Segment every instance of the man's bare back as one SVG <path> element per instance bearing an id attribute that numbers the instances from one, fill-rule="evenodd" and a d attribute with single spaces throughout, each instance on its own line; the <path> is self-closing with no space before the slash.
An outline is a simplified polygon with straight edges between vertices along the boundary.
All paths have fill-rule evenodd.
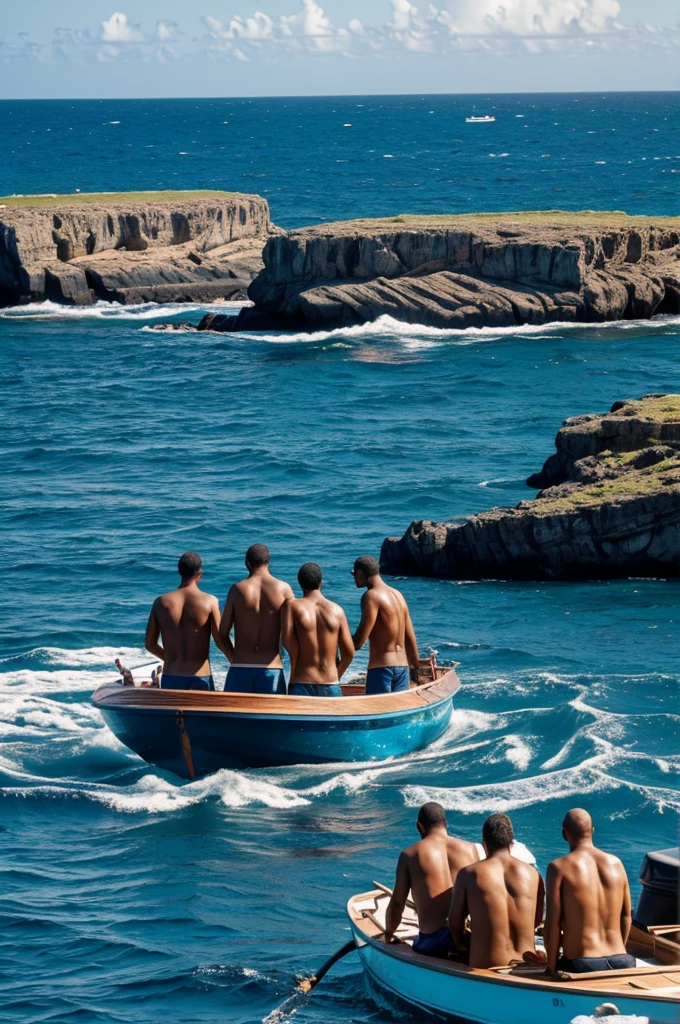
<path id="1" fill-rule="evenodd" d="M 628 879 L 622 863 L 618 858 L 596 848 L 592 842 L 592 823 L 586 811 L 576 809 L 569 812 L 564 821 L 563 834 L 571 848 L 570 852 L 549 864 L 547 876 L 547 908 L 545 938 L 549 966 L 553 971 L 558 965 L 559 948 L 562 943 L 564 956 L 572 960 L 579 958 L 598 958 L 624 955 L 631 923 L 631 903 Z"/>
<path id="2" fill-rule="evenodd" d="M 402 852 L 400 859 L 401 867 L 398 866 L 397 875 L 405 871 L 418 916 L 420 930 L 425 933 L 435 932 L 446 924 L 454 883 L 460 869 L 479 860 L 475 844 L 449 836 L 443 828 L 433 832 Z"/>
<path id="3" fill-rule="evenodd" d="M 468 913 L 471 919 L 470 952 L 469 963 L 471 967 L 482 968 L 505 965 L 514 960 L 521 960 L 524 952 L 535 951 L 535 928 L 542 921 L 544 892 L 542 880 L 536 868 L 514 858 L 509 851 L 512 838 L 511 825 L 505 836 L 498 830 L 498 839 L 494 839 L 494 819 L 510 820 L 504 815 L 493 815 L 485 825 L 485 845 L 487 859 L 463 868 L 459 873 L 454 886 L 448 925 L 459 948 L 466 941 L 465 922 Z M 507 846 L 499 847 L 494 844 L 507 840 Z M 488 822 L 492 822 L 491 831 L 487 830 Z"/>
<path id="4" fill-rule="evenodd" d="M 414 944 L 414 949 L 427 955 L 444 956 L 454 952 L 446 922 L 454 883 L 460 869 L 480 859 L 475 844 L 448 835 L 444 810 L 439 804 L 433 802 L 422 805 L 419 812 L 417 826 L 422 839 L 403 851 L 399 857 L 393 894 L 386 914 L 386 941 L 390 940 L 400 923 L 410 890 L 417 911 L 420 935 Z"/>
<path id="5" fill-rule="evenodd" d="M 321 592 L 321 570 L 313 563 L 308 563 L 300 569 L 299 578 L 304 594 L 302 598 L 288 600 L 283 609 L 282 642 L 289 654 L 291 662 L 290 685 L 299 684 L 336 684 L 351 662 L 354 652 L 350 631 L 344 611 L 339 605 L 326 599 Z"/>
<path id="6" fill-rule="evenodd" d="M 367 588 L 361 602 L 362 618 L 353 638 L 356 650 L 361 648 L 369 640 L 369 660 L 366 687 L 366 693 L 393 692 L 408 688 L 409 670 L 411 677 L 417 680 L 418 672 L 418 651 L 416 638 L 406 600 L 398 590 L 387 585 L 381 578 L 377 560 L 370 556 L 362 556 L 355 561 L 353 573 L 356 586 Z M 407 671 L 393 673 L 379 670 L 403 669 Z"/>
<path id="7" fill-rule="evenodd" d="M 229 590 L 220 626 L 220 632 L 228 652 L 229 660 L 235 665 L 260 666 L 282 668 L 280 649 L 282 608 L 285 602 L 294 597 L 292 589 L 287 583 L 274 577 L 269 570 L 269 553 L 263 545 L 252 545 L 246 556 L 246 564 L 250 573 L 249 577 L 233 585 Z M 258 552 L 251 556 L 255 548 L 266 551 L 266 562 L 252 565 L 248 556 L 258 560 Z M 232 627 L 234 631 L 234 642 L 229 638 Z"/>
<path id="8" fill-rule="evenodd" d="M 219 603 L 215 596 L 202 592 L 198 586 L 202 572 L 200 558 L 192 551 L 181 556 L 178 566 L 183 579 L 180 588 L 157 597 L 152 607 L 147 626 L 145 642 L 147 649 L 163 661 L 163 677 L 209 677 L 211 673 L 209 656 L 211 635 L 219 647 L 224 649 L 219 634 Z M 182 574 L 194 570 L 193 575 Z"/>

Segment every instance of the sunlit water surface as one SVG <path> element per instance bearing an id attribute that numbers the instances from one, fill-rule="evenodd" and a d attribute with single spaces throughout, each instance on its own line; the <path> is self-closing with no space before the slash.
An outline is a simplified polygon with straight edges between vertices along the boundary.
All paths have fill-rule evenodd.
<path id="1" fill-rule="evenodd" d="M 592 810 L 600 843 L 621 855 L 635 884 L 643 852 L 675 843 L 678 810 L 678 656 L 679 582 L 633 580 L 593 584 L 397 581 L 410 603 L 421 648 L 461 662 L 462 686 L 449 732 L 428 751 L 388 763 L 227 772 L 188 785 L 143 763 L 114 739 L 88 701 L 93 688 L 111 676 L 113 657 L 140 660 L 144 624 L 153 596 L 174 584 L 177 554 L 196 548 L 205 558 L 205 587 L 223 598 L 253 540 L 270 545 L 274 571 L 293 582 L 303 560 L 321 562 L 329 595 L 343 603 L 356 626 L 360 600 L 348 572 L 357 554 L 377 552 L 383 536 L 402 532 L 413 518 L 448 519 L 531 496 L 523 481 L 549 454 L 563 416 L 605 409 L 618 398 L 680 388 L 679 319 L 642 324 L 500 331 L 440 332 L 382 320 L 373 326 L 303 337 L 153 333 L 155 320 L 200 318 L 199 307 L 63 310 L 49 306 L 0 313 L 4 570 L 0 720 L 2 914 L 0 999 L 3 1021 L 77 1024 L 262 1021 L 290 995 L 296 975 L 309 973 L 348 937 L 343 904 L 375 878 L 390 884 L 398 851 L 415 837 L 415 810 L 424 799 L 439 799 L 448 809 L 452 831 L 473 839 L 490 810 L 507 810 L 542 867 L 563 849 L 559 825 L 566 808 L 579 803 Z M 295 1011 L 300 1024 L 411 1021 L 366 988 L 356 960 L 349 957 Z M 669 212 L 671 201 L 650 145 L 638 144 L 625 157 L 636 162 L 630 186 L 587 205 L 617 205 L 642 190 L 650 212 Z M 26 191 L 58 189 L 73 173 L 95 174 L 82 148 L 48 171 L 26 155 L 25 132 L 13 166 L 26 174 Z M 396 196 L 382 178 L 352 212 L 431 208 L 434 201 L 409 184 Z M 126 160 L 131 179 L 100 164 L 95 188 L 164 184 L 139 147 Z M 328 191 L 317 189 L 297 221 L 350 213 L 342 183 L 332 172 Z M 213 152 L 210 173 L 179 178 L 183 186 L 213 184 L 225 155 Z M 272 196 L 275 220 L 294 222 L 296 196 Z M 500 205 L 522 206 L 523 188 L 500 193 Z M 572 158 L 571 132 L 560 137 L 557 155 Z M 215 657 L 215 676 L 222 681 L 226 665 Z M 150 123 L 136 119 L 138 143 Z M 562 174 L 562 188 L 582 187 Z M 84 118 L 76 134 L 85 147 Z"/>

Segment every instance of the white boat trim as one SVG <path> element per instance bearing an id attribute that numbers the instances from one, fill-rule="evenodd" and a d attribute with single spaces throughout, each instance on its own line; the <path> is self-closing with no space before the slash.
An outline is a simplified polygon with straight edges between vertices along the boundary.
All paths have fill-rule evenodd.
<path id="1" fill-rule="evenodd" d="M 680 966 L 652 965 L 579 977 L 566 975 L 552 980 L 540 967 L 475 969 L 415 954 L 408 942 L 413 930 L 411 921 L 400 935 L 402 942 L 388 946 L 382 941 L 380 929 L 387 898 L 379 889 L 350 898 L 347 908 L 350 923 L 363 965 L 373 982 L 400 1001 L 439 1017 L 461 1018 L 483 1024 L 494 1024 L 498 1019 L 498 999 L 503 998 L 503 1024 L 568 1024 L 576 1016 L 593 1014 L 600 1003 L 615 1003 L 620 1013 L 649 1017 L 657 1024 L 677 1024 L 680 992 Z M 645 989 L 633 987 L 633 980 L 652 980 L 656 978 L 660 984 Z M 365 904 L 373 900 L 375 912 Z"/>

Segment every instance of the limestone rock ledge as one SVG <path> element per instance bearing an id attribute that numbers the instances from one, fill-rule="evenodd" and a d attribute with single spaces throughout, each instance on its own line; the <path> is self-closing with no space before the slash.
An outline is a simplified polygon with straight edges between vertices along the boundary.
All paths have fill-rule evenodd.
<path id="1" fill-rule="evenodd" d="M 403 321 L 442 328 L 495 327 L 563 321 L 586 322 L 650 317 L 656 313 L 680 311 L 680 218 L 631 218 L 622 213 L 569 213 L 549 212 L 452 216 L 401 216 L 389 219 L 341 222 L 295 230 L 268 240 L 263 253 L 264 266 L 247 291 L 257 313 L 278 317 L 281 328 L 304 321 L 312 328 L 340 327 L 370 322 L 385 314 Z"/>
<path id="2" fill-rule="evenodd" d="M 649 395 L 637 400 L 615 402 L 609 414 L 581 416 L 566 420 L 556 437 L 557 455 L 548 459 L 541 472 L 528 479 L 529 486 L 545 486 L 533 501 L 523 501 L 513 508 L 495 508 L 457 523 L 413 522 L 402 538 L 387 538 L 381 547 L 381 567 L 388 573 L 456 579 L 578 579 L 635 576 L 667 577 L 680 575 L 680 395 Z"/>
<path id="3" fill-rule="evenodd" d="M 208 198 L 189 193 L 151 194 L 148 200 L 117 195 L 108 200 L 104 194 L 93 203 L 88 196 L 56 197 L 46 204 L 43 197 L 27 197 L 24 205 L 0 205 L 0 306 L 47 299 L 72 305 L 88 305 L 99 298 L 122 303 L 196 301 L 241 297 L 262 266 L 261 250 L 273 229 L 267 202 L 260 196 L 219 192 Z"/>

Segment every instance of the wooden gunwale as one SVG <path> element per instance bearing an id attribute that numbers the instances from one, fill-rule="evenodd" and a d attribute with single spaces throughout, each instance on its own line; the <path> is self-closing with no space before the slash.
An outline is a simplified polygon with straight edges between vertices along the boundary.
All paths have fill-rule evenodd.
<path id="1" fill-rule="evenodd" d="M 176 690 L 123 686 L 119 683 L 105 684 L 93 693 L 92 702 L 102 709 L 129 709 L 148 711 L 208 712 L 216 714 L 287 717 L 302 717 L 367 718 L 383 715 L 396 716 L 418 710 L 452 697 L 461 686 L 456 671 L 453 667 L 438 679 L 399 693 L 374 696 L 364 694 L 339 697 L 300 697 L 284 695 L 260 695 L 206 691 Z"/>
<path id="2" fill-rule="evenodd" d="M 407 943 L 386 944 L 378 938 L 382 934 L 379 923 L 372 920 L 373 914 L 364 917 L 365 908 L 359 911 L 354 905 L 360 901 L 387 899 L 385 893 L 377 889 L 352 896 L 347 903 L 347 914 L 354 928 L 361 932 L 364 941 L 384 955 L 400 961 L 420 966 L 428 970 L 486 984 L 530 988 L 540 992 L 564 993 L 565 989 L 583 995 L 608 997 L 619 996 L 635 999 L 651 999 L 662 1002 L 677 1003 L 680 984 L 680 967 L 666 966 L 637 967 L 614 971 L 595 972 L 586 976 L 562 974 L 548 979 L 540 970 L 533 973 L 526 969 L 507 968 L 508 973 L 498 974 L 499 968 L 482 969 L 469 967 L 465 964 L 449 963 L 415 953 Z M 646 979 L 655 976 L 674 981 L 671 986 L 641 988 L 632 986 L 633 981 Z M 380 985 L 385 985 L 384 979 L 377 979 Z M 604 988 L 601 983 L 605 980 L 609 983 Z"/>

